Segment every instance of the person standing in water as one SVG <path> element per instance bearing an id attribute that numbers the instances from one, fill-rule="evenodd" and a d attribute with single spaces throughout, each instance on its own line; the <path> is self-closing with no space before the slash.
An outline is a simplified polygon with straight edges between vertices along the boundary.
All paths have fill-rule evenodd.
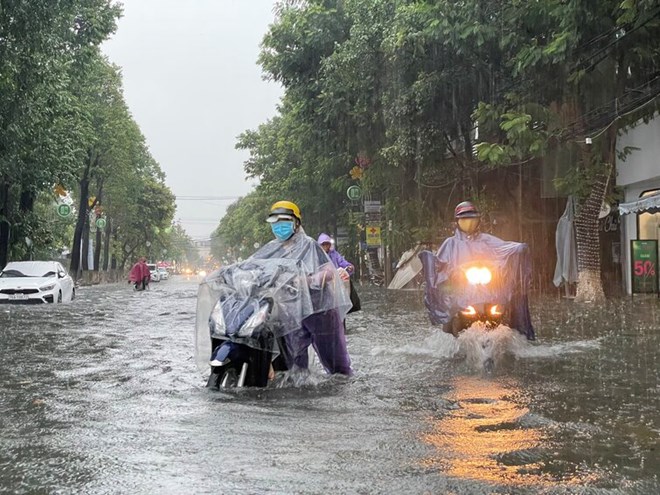
<path id="1" fill-rule="evenodd" d="M 267 219 L 275 239 L 266 244 L 250 257 L 257 259 L 283 258 L 299 260 L 304 266 L 307 274 L 313 308 L 313 312 L 302 321 L 302 328 L 287 334 L 285 338 L 290 355 L 289 369 L 307 369 L 309 365 L 308 348 L 311 344 L 316 351 L 322 365 L 329 374 L 337 373 L 349 376 L 353 374 L 342 321 L 350 306 L 350 302 L 337 283 L 337 272 L 324 251 L 313 238 L 307 236 L 302 226 L 302 219 L 299 207 L 290 201 L 279 201 L 272 205 Z"/>
<path id="2" fill-rule="evenodd" d="M 146 263 L 146 257 L 140 257 L 137 263 L 134 264 L 129 274 L 129 283 L 133 283 L 136 290 L 141 291 L 147 289 L 151 278 L 151 274 L 149 268 Z"/>

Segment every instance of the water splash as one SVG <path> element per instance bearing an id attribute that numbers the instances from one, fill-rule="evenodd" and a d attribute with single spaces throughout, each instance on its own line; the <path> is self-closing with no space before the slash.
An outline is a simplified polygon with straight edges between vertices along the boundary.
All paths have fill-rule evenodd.
<path id="1" fill-rule="evenodd" d="M 553 358 L 572 353 L 585 352 L 600 348 L 600 339 L 566 342 L 552 345 L 532 343 L 523 335 L 517 331 L 505 325 L 500 325 L 492 330 L 483 323 L 477 322 L 456 337 L 432 327 L 432 333 L 420 343 L 410 343 L 400 346 L 377 346 L 371 352 L 372 356 L 384 355 L 421 356 L 436 358 L 460 358 L 465 359 L 466 364 L 473 369 L 490 371 L 499 366 L 509 357 L 518 359 Z"/>

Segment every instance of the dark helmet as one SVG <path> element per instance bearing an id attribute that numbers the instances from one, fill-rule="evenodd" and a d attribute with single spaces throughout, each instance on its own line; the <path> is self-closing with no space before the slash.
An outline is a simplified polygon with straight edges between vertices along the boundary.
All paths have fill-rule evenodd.
<path id="1" fill-rule="evenodd" d="M 469 201 L 463 201 L 456 206 L 455 211 L 455 219 L 464 218 L 477 218 L 481 217 L 481 214 L 473 203 Z"/>

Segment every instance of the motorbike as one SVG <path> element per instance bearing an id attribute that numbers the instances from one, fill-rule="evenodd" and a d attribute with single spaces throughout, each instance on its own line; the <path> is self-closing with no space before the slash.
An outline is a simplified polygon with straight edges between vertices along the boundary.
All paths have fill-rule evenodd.
<path id="1" fill-rule="evenodd" d="M 287 328 L 300 328 L 301 306 L 305 304 L 300 295 L 305 276 L 301 276 L 302 268 L 287 260 L 252 260 L 227 267 L 211 274 L 200 287 L 198 307 L 198 340 L 204 340 L 203 332 L 206 327 L 206 340 L 210 345 L 210 357 L 207 362 L 211 372 L 206 386 L 215 389 L 223 389 L 249 387 L 265 387 L 276 371 L 287 370 L 288 350 L 284 337 Z M 215 300 L 208 316 L 205 307 L 209 307 L 209 300 Z"/>
<path id="2" fill-rule="evenodd" d="M 449 321 L 443 325 L 443 330 L 457 337 L 461 332 L 471 327 L 477 322 L 481 322 L 486 330 L 491 330 L 508 322 L 508 306 L 506 300 L 503 296 L 497 276 L 497 271 L 486 263 L 482 262 L 476 262 L 457 267 L 450 276 L 452 287 L 462 296 L 456 298 L 457 306 Z"/>
<path id="3" fill-rule="evenodd" d="M 214 388 L 228 388 L 250 386 L 265 387 L 267 382 L 275 346 L 275 339 L 267 323 L 272 311 L 272 301 L 253 299 L 236 299 L 232 297 L 219 300 L 212 313 L 209 323 L 213 352 L 210 360 L 211 372 L 207 386 Z M 248 344 L 249 340 L 256 341 L 257 348 Z"/>

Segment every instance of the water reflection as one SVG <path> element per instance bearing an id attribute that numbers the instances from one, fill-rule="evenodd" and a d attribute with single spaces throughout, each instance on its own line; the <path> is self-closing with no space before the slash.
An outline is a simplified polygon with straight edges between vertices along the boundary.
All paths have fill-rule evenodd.
<path id="1" fill-rule="evenodd" d="M 443 397 L 453 405 L 451 412 L 441 419 L 431 418 L 431 431 L 423 436 L 424 441 L 435 448 L 437 454 L 424 460 L 424 466 L 439 469 L 453 477 L 510 485 L 548 484 L 551 480 L 541 472 L 540 450 L 545 436 L 539 428 L 523 424 L 522 420 L 529 411 L 515 382 L 504 384 L 474 376 L 455 377 L 451 391 Z"/>

